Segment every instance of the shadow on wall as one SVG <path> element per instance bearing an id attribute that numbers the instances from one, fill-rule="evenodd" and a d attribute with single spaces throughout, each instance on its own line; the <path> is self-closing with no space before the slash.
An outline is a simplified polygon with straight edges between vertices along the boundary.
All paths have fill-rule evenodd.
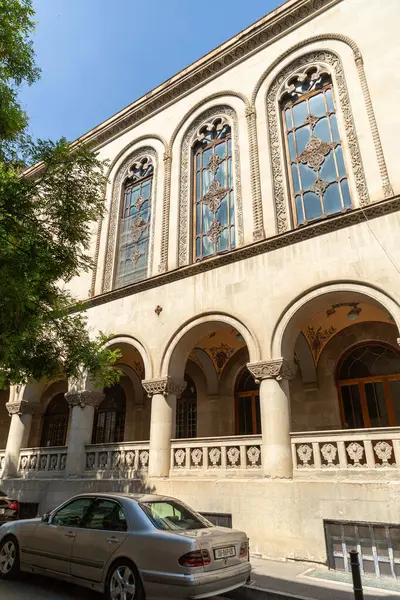
<path id="1" fill-rule="evenodd" d="M 46 512 L 50 512 L 69 498 L 82 493 L 111 493 L 136 494 L 152 494 L 156 493 L 156 489 L 154 485 L 149 485 L 144 477 L 140 474 L 136 474 L 134 478 L 130 479 L 64 479 L 42 480 L 30 480 L 10 479 L 0 480 L 0 490 L 4 491 L 7 495 L 21 503 L 30 503 L 39 505 L 38 511 L 40 515 Z"/>

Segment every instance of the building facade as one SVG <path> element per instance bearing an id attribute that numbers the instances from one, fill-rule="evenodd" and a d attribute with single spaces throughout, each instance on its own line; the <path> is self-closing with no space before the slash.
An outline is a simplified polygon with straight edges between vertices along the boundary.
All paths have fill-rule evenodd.
<path id="1" fill-rule="evenodd" d="M 358 0 L 291 0 L 81 138 L 95 144 L 102 158 L 110 160 L 105 197 L 106 215 L 93 232 L 92 252 L 95 268 L 72 282 L 72 292 L 85 302 L 91 330 L 114 335 L 110 345 L 121 350 L 121 383 L 107 390 L 94 389 L 90 382 L 35 382 L 3 393 L 0 408 L 1 488 L 47 510 L 74 493 L 91 490 L 152 490 L 181 498 L 203 513 L 230 516 L 233 526 L 247 530 L 254 553 L 270 558 L 308 560 L 345 568 L 347 559 L 329 541 L 367 538 L 378 551 L 374 560 L 364 556 L 363 570 L 397 576 L 395 527 L 400 522 L 398 514 L 400 471 L 400 246 L 400 172 L 397 166 L 396 141 L 400 123 L 389 100 L 400 89 L 397 0 Z"/>

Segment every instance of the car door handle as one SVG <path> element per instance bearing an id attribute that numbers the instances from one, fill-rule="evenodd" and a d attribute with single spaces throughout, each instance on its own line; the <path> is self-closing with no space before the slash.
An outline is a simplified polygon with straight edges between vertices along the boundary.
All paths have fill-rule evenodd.
<path id="1" fill-rule="evenodd" d="M 106 538 L 106 541 L 110 544 L 112 544 L 119 543 L 119 539 L 115 537 L 110 537 Z"/>
<path id="2" fill-rule="evenodd" d="M 76 534 L 72 532 L 68 532 L 64 535 L 67 537 L 71 538 L 75 538 L 76 536 Z"/>

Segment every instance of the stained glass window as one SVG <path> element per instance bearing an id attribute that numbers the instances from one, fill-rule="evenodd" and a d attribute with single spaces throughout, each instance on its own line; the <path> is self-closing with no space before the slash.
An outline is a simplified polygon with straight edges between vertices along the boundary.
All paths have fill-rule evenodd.
<path id="1" fill-rule="evenodd" d="M 150 235 L 150 229 L 152 206 L 152 192 L 154 169 L 151 159 L 145 158 L 132 166 L 124 185 L 123 198 L 119 229 L 119 251 L 115 287 L 120 287 L 147 277 Z"/>
<path id="2" fill-rule="evenodd" d="M 213 123 L 203 126 L 200 130 L 193 148 L 194 198 L 193 223 L 194 229 L 194 244 L 193 253 L 195 261 L 223 252 L 231 250 L 235 247 L 235 217 L 231 127 L 223 118 L 217 118 Z"/>
<path id="3" fill-rule="evenodd" d="M 301 225 L 326 216 L 351 209 L 351 199 L 337 120 L 331 77 L 315 67 L 307 72 L 296 76 L 291 80 L 282 99 L 283 119 L 294 209 L 296 224 Z"/>

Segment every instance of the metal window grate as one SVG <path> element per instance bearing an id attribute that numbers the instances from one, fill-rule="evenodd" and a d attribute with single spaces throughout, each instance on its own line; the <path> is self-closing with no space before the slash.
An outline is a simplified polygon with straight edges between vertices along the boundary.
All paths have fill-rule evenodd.
<path id="1" fill-rule="evenodd" d="M 328 565 L 330 569 L 339 570 L 347 572 L 351 572 L 349 551 L 355 549 L 359 552 L 361 574 L 378 577 L 400 578 L 400 525 L 379 523 L 332 521 L 324 521 L 325 534 L 327 547 Z"/>

